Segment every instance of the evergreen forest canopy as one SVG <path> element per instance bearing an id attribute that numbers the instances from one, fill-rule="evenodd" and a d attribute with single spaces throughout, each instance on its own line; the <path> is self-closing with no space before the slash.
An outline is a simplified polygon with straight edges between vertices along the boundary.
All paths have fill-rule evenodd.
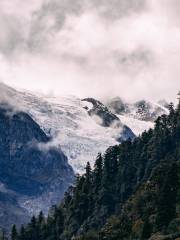
<path id="1" fill-rule="evenodd" d="M 156 120 L 155 128 L 144 133 L 133 141 L 127 141 L 117 146 L 109 147 L 103 157 L 100 153 L 97 157 L 94 169 L 87 163 L 85 175 L 77 177 L 75 186 L 70 188 L 61 204 L 52 208 L 46 219 L 41 211 L 38 217 L 33 217 L 27 226 L 22 226 L 18 232 L 15 225 L 12 227 L 11 240 L 68 240 L 72 239 L 77 240 L 112 240 L 179 239 L 180 237 L 180 189 L 179 185 L 180 175 L 180 102 L 176 110 L 171 103 L 169 107 L 170 111 L 169 115 L 163 115 Z"/>

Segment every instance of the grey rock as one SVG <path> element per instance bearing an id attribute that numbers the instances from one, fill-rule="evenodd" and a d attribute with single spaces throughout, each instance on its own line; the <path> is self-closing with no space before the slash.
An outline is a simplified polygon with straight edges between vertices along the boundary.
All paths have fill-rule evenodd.
<path id="1" fill-rule="evenodd" d="M 63 196 L 68 187 L 73 183 L 74 173 L 61 149 L 52 147 L 49 144 L 51 140 L 43 131 L 35 121 L 27 114 L 23 112 L 15 112 L 10 107 L 3 104 L 0 108 L 0 216 L 0 226 L 9 228 L 12 223 L 16 223 L 19 225 L 27 220 L 32 214 L 36 214 L 42 210 L 47 213 L 50 206 L 57 203 Z"/>

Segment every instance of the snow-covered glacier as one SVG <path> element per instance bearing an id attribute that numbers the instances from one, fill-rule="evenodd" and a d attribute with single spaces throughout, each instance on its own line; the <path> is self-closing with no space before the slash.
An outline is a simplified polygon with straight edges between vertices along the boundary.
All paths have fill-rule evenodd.
<path id="1" fill-rule="evenodd" d="M 85 166 L 88 161 L 93 165 L 97 155 L 100 152 L 104 152 L 108 147 L 119 143 L 116 139 L 121 133 L 121 129 L 110 127 L 106 128 L 100 125 L 92 118 L 88 114 L 84 107 L 85 104 L 78 98 L 73 96 L 57 97 L 52 97 L 42 96 L 34 94 L 21 92 L 21 102 L 24 108 L 41 127 L 46 133 L 52 137 L 51 145 L 60 145 L 62 150 L 66 155 L 75 172 L 80 173 L 84 172 Z"/>
<path id="2" fill-rule="evenodd" d="M 135 119 L 135 116 L 125 112 L 116 115 L 120 120 L 121 125 L 115 127 L 113 126 L 105 127 L 98 123 L 97 119 L 89 115 L 87 109 L 93 108 L 92 103 L 81 101 L 81 99 L 75 96 L 49 96 L 38 93 L 34 93 L 20 90 L 16 90 L 1 83 L 1 89 L 3 88 L 6 95 L 11 96 L 11 100 L 16 106 L 21 108 L 31 116 L 52 139 L 50 145 L 59 145 L 67 157 L 75 172 L 80 173 L 84 172 L 85 166 L 88 160 L 93 167 L 93 165 L 97 155 L 99 152 L 103 153 L 108 147 L 119 143 L 117 139 L 123 135 L 123 126 L 127 126 L 137 135 L 141 134 L 143 131 L 153 127 L 153 122 L 141 120 L 139 118 Z"/>

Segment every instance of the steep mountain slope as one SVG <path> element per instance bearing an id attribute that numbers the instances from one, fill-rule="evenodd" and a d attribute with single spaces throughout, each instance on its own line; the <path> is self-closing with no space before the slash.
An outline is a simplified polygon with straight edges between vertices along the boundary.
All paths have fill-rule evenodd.
<path id="1" fill-rule="evenodd" d="M 130 138 L 134 138 L 134 133 L 139 136 L 143 131 L 154 127 L 153 121 L 141 120 L 132 106 L 132 108 L 128 107 L 128 113 L 120 111 L 116 113 L 111 106 L 103 104 L 99 101 L 95 99 L 89 98 L 82 101 L 78 98 L 73 96 L 59 97 L 51 97 L 25 91 L 18 91 L 0 83 L 0 88 L 2 95 L 1 99 L 6 99 L 14 104 L 15 108 L 19 108 L 26 112 L 38 123 L 48 136 L 52 137 L 51 146 L 61 146 L 62 150 L 66 155 L 75 172 L 84 173 L 87 160 L 93 165 L 98 152 L 104 153 L 107 148 L 117 144 L 121 141 Z M 158 117 L 161 112 L 154 111 L 156 110 L 155 103 L 153 109 L 151 109 L 151 115 Z M 117 104 L 121 109 L 121 106 L 117 100 Z M 163 113 L 168 111 L 166 108 Z"/>
<path id="2" fill-rule="evenodd" d="M 42 130 L 36 122 L 26 113 L 17 111 L 8 105 L 6 104 L 1 104 L 0 107 L 0 187 L 0 207 L 1 211 L 0 226 L 5 227 L 10 226 L 14 221 L 18 224 L 22 223 L 27 220 L 30 215 L 39 213 L 42 209 L 46 213 L 51 205 L 55 204 L 63 197 L 64 193 L 72 183 L 74 178 L 74 174 L 72 168 L 68 165 L 67 158 L 60 149 L 54 147 L 48 146 L 50 139 Z"/>
<path id="3" fill-rule="evenodd" d="M 144 133 L 133 141 L 126 141 L 119 145 L 108 148 L 104 155 L 98 154 L 96 161 L 95 168 L 92 170 L 88 162 L 85 174 L 77 178 L 75 186 L 69 190 L 60 206 L 55 208 L 49 215 L 47 220 L 40 214 L 37 220 L 33 218 L 30 224 L 23 230 L 23 234 L 19 234 L 20 239 L 33 240 L 45 239 L 62 240 L 68 240 L 72 239 L 81 240 L 102 240 L 106 239 L 111 240 L 168 240 L 166 239 L 178 240 L 180 235 L 180 152 L 180 102 L 176 111 L 171 107 L 169 115 L 163 115 L 157 119 L 154 130 L 150 130 Z"/>
<path id="4" fill-rule="evenodd" d="M 132 131 L 121 123 L 119 126 L 113 126 L 105 127 L 96 122 L 98 115 L 96 119 L 90 116 L 85 108 L 86 103 L 82 101 L 78 98 L 73 96 L 59 97 L 50 97 L 38 94 L 28 92 L 18 91 L 1 84 L 0 89 L 4 94 L 3 98 L 7 99 L 14 103 L 16 108 L 19 108 L 26 112 L 38 123 L 48 136 L 52 137 L 51 145 L 54 146 L 60 145 L 62 150 L 66 155 L 70 163 L 75 171 L 80 173 L 84 172 L 87 161 L 89 161 L 93 164 L 98 153 L 99 152 L 104 152 L 109 146 L 117 144 L 120 141 L 129 138 L 134 138 L 134 135 Z"/>
<path id="5" fill-rule="evenodd" d="M 39 97 L 30 94 L 26 94 L 26 96 L 22 96 L 25 109 L 33 118 L 43 128 L 46 133 L 53 137 L 52 145 L 60 144 L 63 151 L 67 156 L 70 163 L 75 171 L 80 173 L 84 172 L 85 166 L 87 161 L 89 161 L 93 164 L 96 156 L 99 151 L 104 152 L 108 146 L 117 144 L 117 138 L 121 136 L 121 126 L 119 129 L 111 127 L 106 128 L 98 124 L 94 119 L 90 117 L 85 109 L 83 104 L 81 100 L 75 97 L 54 97 L 56 98 L 48 97 Z M 30 110 L 28 106 L 31 106 Z"/>

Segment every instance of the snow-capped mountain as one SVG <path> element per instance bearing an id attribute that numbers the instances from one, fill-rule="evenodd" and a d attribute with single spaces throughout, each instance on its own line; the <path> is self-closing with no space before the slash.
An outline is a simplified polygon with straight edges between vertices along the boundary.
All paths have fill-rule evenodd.
<path id="1" fill-rule="evenodd" d="M 62 150 L 66 155 L 75 172 L 80 173 L 84 172 L 85 166 L 88 160 L 93 165 L 98 152 L 104 152 L 108 147 L 119 143 L 119 141 L 134 137 L 134 133 L 137 135 L 153 126 L 153 119 L 141 119 L 137 113 L 137 109 L 136 105 L 128 105 L 128 110 L 118 111 L 108 104 L 106 105 L 94 99 L 90 98 L 82 100 L 76 96 L 55 97 L 24 91 L 18 91 L 4 85 L 0 87 L 7 93 L 3 95 L 11 96 L 11 100 L 16 107 L 20 107 L 26 112 L 39 124 L 46 134 L 52 137 L 51 145 L 60 145 Z M 153 116 L 166 112 L 162 106 L 162 111 L 157 113 L 152 110 Z M 156 108 L 156 104 L 152 104 L 152 106 Z"/>
<path id="2" fill-rule="evenodd" d="M 131 137 L 135 137 L 131 130 L 125 131 L 122 124 L 118 127 L 106 127 L 102 126 L 95 121 L 95 119 L 90 116 L 84 107 L 85 103 L 78 98 L 73 96 L 59 97 L 51 97 L 43 96 L 38 94 L 34 94 L 26 92 L 17 92 L 14 96 L 16 98 L 15 102 L 19 102 L 15 105 L 21 106 L 26 112 L 30 114 L 32 118 L 36 121 L 47 134 L 52 137 L 51 145 L 60 145 L 62 150 L 66 155 L 75 172 L 81 173 L 84 172 L 85 166 L 88 160 L 93 165 L 98 152 L 104 152 L 109 146 L 114 145 L 119 143 L 118 140 L 122 137 L 126 138 L 125 133 L 131 133 Z"/>
<path id="3" fill-rule="evenodd" d="M 1 154 L 10 152 L 18 164 L 12 165 L 16 174 L 8 178 L 5 170 L 10 168 L 4 160 L 4 155 L 0 157 L 1 166 L 0 192 L 1 198 L 5 199 L 5 204 L 8 200 L 11 204 L 11 209 L 16 211 L 19 215 L 13 215 L 13 219 L 17 217 L 25 221 L 29 214 L 33 214 L 43 210 L 46 212 L 50 206 L 61 198 L 63 193 L 72 181 L 74 174 L 71 168 L 66 161 L 67 160 L 73 168 L 75 173 L 83 173 L 88 160 L 93 167 L 93 165 L 98 152 L 104 152 L 108 147 L 119 143 L 124 140 L 131 139 L 154 126 L 153 120 L 161 114 L 165 114 L 169 111 L 159 104 L 144 102 L 132 104 L 123 103 L 122 101 L 113 101 L 106 104 L 92 98 L 81 99 L 75 96 L 55 97 L 42 95 L 42 94 L 16 90 L 3 84 L 0 84 L 0 106 L 5 107 L 7 103 L 11 106 L 13 114 L 8 115 L 11 119 L 6 122 L 11 123 L 12 117 L 19 118 L 16 128 L 10 133 L 13 135 L 5 134 L 3 126 L 0 137 L 9 136 L 11 141 L 10 147 L 7 151 L 3 150 L 7 145 L 0 145 L 2 149 Z M 38 152 L 33 150 L 29 152 L 29 145 L 27 146 L 26 138 L 32 141 L 38 140 Z M 28 187 L 36 191 L 32 196 L 28 196 Z M 20 179 L 17 183 L 22 185 L 18 187 L 16 180 L 25 176 L 26 181 Z M 5 217 L 8 219 L 12 214 L 6 211 Z M 8 179 L 13 179 L 14 176 L 17 178 L 14 182 L 8 182 Z M 19 190 L 25 191 L 27 189 L 26 193 L 18 193 Z M 35 184 L 35 180 L 40 181 L 40 185 Z M 48 170 L 45 163 L 48 162 Z M 4 182 L 4 176 L 6 176 L 6 182 Z M 44 163 L 40 160 L 45 159 Z M 30 175 L 26 175 L 29 171 Z M 0 142 L 5 142 L 5 139 Z M 59 149 L 57 153 L 56 149 Z M 7 163 L 12 164 L 12 162 Z"/>

